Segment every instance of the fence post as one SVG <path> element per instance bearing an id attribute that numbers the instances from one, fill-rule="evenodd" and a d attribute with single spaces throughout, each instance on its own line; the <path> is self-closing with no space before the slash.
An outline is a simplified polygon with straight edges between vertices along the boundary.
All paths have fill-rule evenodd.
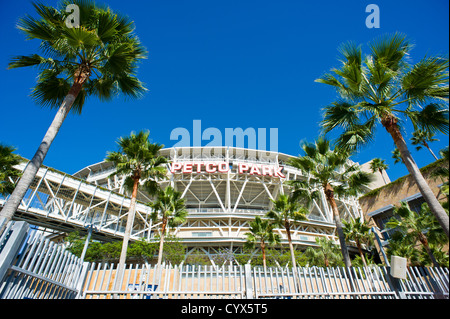
<path id="1" fill-rule="evenodd" d="M 244 272 L 246 291 L 246 297 L 247 299 L 251 299 L 254 298 L 253 287 L 253 280 L 252 276 L 251 265 L 249 264 L 245 264 L 244 267 Z"/>
<path id="2" fill-rule="evenodd" d="M 76 297 L 74 298 L 79 299 L 83 298 L 84 288 L 85 283 L 88 272 L 89 267 L 90 263 L 88 262 L 83 262 L 81 269 L 81 272 L 77 282 L 76 289 L 78 292 Z"/>
<path id="3" fill-rule="evenodd" d="M 386 278 L 389 285 L 391 289 L 391 291 L 395 292 L 395 296 L 399 299 L 406 299 L 406 297 L 405 293 L 402 288 L 401 281 L 399 278 L 396 278 L 392 276 L 391 271 L 391 267 L 386 267 L 387 271 Z"/>
<path id="4" fill-rule="evenodd" d="M 441 287 L 437 281 L 436 282 L 435 277 L 433 274 L 433 269 L 439 269 L 436 267 L 429 268 L 425 267 L 420 267 L 418 270 L 419 273 L 424 273 L 426 276 L 427 280 L 432 288 L 433 295 L 435 299 L 447 299 L 449 298 L 445 298 L 443 289 L 441 289 Z"/>
<path id="5" fill-rule="evenodd" d="M 18 252 L 22 245 L 25 238 L 26 238 L 29 227 L 28 223 L 22 221 L 18 222 L 15 222 L 11 228 L 9 238 L 7 236 L 9 235 L 5 232 L 2 237 L 6 240 L 3 248 L 0 253 L 0 283 L 2 282 L 4 277 L 12 263 L 16 257 Z"/>

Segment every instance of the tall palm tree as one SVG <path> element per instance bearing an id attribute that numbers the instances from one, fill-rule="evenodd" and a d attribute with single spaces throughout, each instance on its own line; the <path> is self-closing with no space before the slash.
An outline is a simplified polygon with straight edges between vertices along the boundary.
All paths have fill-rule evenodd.
<path id="1" fill-rule="evenodd" d="M 303 189 L 308 186 L 312 192 L 317 192 L 322 187 L 327 201 L 332 209 L 344 261 L 346 267 L 351 267 L 351 261 L 345 241 L 345 237 L 341 220 L 335 196 L 355 196 L 363 191 L 364 189 L 372 180 L 371 174 L 361 171 L 359 165 L 349 162 L 351 151 L 338 148 L 331 150 L 329 141 L 323 138 L 319 138 L 312 144 L 304 142 L 301 146 L 306 156 L 294 158 L 290 160 L 290 165 L 302 171 L 307 177 L 307 181 L 294 181 L 288 182 L 296 189 Z"/>
<path id="2" fill-rule="evenodd" d="M 383 174 L 383 171 L 387 169 L 389 165 L 385 164 L 385 160 L 383 160 L 380 158 L 375 158 L 371 161 L 370 166 L 370 168 L 373 174 L 374 173 L 378 171 L 381 175 L 385 184 L 387 184 Z"/>
<path id="3" fill-rule="evenodd" d="M 167 163 L 167 159 L 159 155 L 159 151 L 164 146 L 156 143 L 150 143 L 149 138 L 149 131 L 140 131 L 138 134 L 131 132 L 130 136 L 120 137 L 117 142 L 120 150 L 113 152 L 108 152 L 105 161 L 115 163 L 116 171 L 111 175 L 118 175 L 125 176 L 124 184 L 126 189 L 131 192 L 131 199 L 130 208 L 127 214 L 127 220 L 118 267 L 118 274 L 121 275 L 125 264 L 127 250 L 135 216 L 135 209 L 138 192 L 141 182 L 150 194 L 156 193 L 157 188 L 157 179 L 165 178 L 166 170 L 163 164 Z"/>
<path id="4" fill-rule="evenodd" d="M 438 160 L 438 158 L 431 149 L 428 143 L 430 142 L 439 141 L 438 139 L 434 138 L 435 134 L 432 132 L 427 131 L 420 129 L 418 129 L 413 132 L 413 136 L 410 140 L 412 141 L 412 145 L 417 145 L 415 150 L 419 150 L 424 146 L 425 146 L 434 158 L 436 160 Z"/>
<path id="5" fill-rule="evenodd" d="M 402 242 L 413 244 L 417 242 L 420 242 L 430 258 L 435 267 L 439 267 L 439 266 L 430 248 L 429 241 L 441 243 L 445 242 L 445 236 L 441 227 L 436 222 L 436 220 L 430 211 L 426 202 L 422 205 L 420 213 L 413 211 L 406 202 L 402 202 L 400 207 L 394 208 L 394 216 L 386 224 L 387 227 L 392 229 L 395 228 L 397 232 L 401 232 L 403 236 Z M 395 215 L 400 216 L 396 219 Z"/>
<path id="6" fill-rule="evenodd" d="M 362 244 L 371 242 L 371 235 L 370 231 L 371 227 L 366 222 L 359 219 L 352 219 L 349 221 L 343 221 L 344 227 L 344 233 L 347 240 L 354 240 L 355 242 L 361 258 L 363 262 L 364 266 L 368 267 L 366 261 L 362 248 Z"/>
<path id="7" fill-rule="evenodd" d="M 257 215 L 254 220 L 250 224 L 249 232 L 245 233 L 247 237 L 245 247 L 250 249 L 254 248 L 256 242 L 258 242 L 260 246 L 262 252 L 263 262 L 263 266 L 266 270 L 266 249 L 267 245 L 271 246 L 280 243 L 280 236 L 272 231 L 274 226 L 269 220 L 263 220 Z"/>
<path id="8" fill-rule="evenodd" d="M 449 218 L 435 196 L 419 169 L 410 152 L 403 136 L 401 122 L 402 118 L 411 121 L 415 130 L 420 129 L 433 133 L 440 132 L 445 134 L 449 133 L 448 100 L 449 94 L 448 73 L 449 61 L 447 57 L 426 57 L 413 65 L 409 64 L 407 58 L 412 47 L 405 36 L 397 33 L 390 36 L 385 36 L 370 43 L 370 53 L 363 58 L 361 47 L 351 43 L 344 44 L 340 49 L 342 56 L 340 68 L 335 68 L 315 81 L 330 85 L 337 89 L 341 99 L 325 107 L 323 120 L 321 124 L 325 134 L 339 127 L 343 130 L 339 140 L 339 145 L 357 149 L 373 140 L 379 122 L 391 136 L 409 172 L 415 181 L 422 195 L 448 236 L 449 232 Z"/>
<path id="9" fill-rule="evenodd" d="M 154 209 L 152 216 L 152 220 L 161 222 L 160 231 L 160 240 L 158 257 L 157 266 L 160 267 L 162 260 L 164 241 L 167 227 L 174 227 L 185 222 L 188 212 L 185 206 L 185 199 L 181 197 L 181 193 L 176 191 L 170 185 L 163 190 L 160 190 L 156 199 L 150 206 Z"/>
<path id="10" fill-rule="evenodd" d="M 12 180 L 21 176 L 21 172 L 14 168 L 14 166 L 20 164 L 23 160 L 21 156 L 14 154 L 15 148 L 13 147 L 0 144 L 0 195 L 5 196 L 9 195 L 14 189 L 14 181 Z"/>
<path id="11" fill-rule="evenodd" d="M 276 200 L 272 200 L 273 204 L 273 208 L 265 215 L 273 220 L 273 223 L 277 226 L 285 229 L 291 255 L 292 267 L 296 270 L 296 264 L 294 251 L 291 234 L 291 229 L 294 225 L 294 221 L 303 221 L 308 220 L 307 216 L 310 212 L 303 206 L 300 203 L 292 194 L 290 195 L 280 194 Z"/>
<path id="12" fill-rule="evenodd" d="M 33 89 L 31 96 L 40 106 L 56 108 L 57 112 L 40 145 L 29 163 L 0 215 L 9 221 L 17 210 L 24 195 L 31 184 L 60 128 L 69 112 L 80 114 L 88 97 L 93 95 L 102 101 L 108 101 L 120 93 L 132 98 L 137 98 L 143 95 L 146 89 L 136 76 L 138 62 L 145 57 L 146 51 L 134 33 L 133 23 L 126 17 L 113 12 L 108 8 L 98 7 L 92 2 L 84 0 L 64 1 L 58 9 L 40 4 L 33 4 L 39 17 L 37 18 L 28 15 L 18 21 L 18 28 L 30 39 L 39 40 L 43 55 L 35 54 L 13 57 L 8 68 L 29 67 L 36 67 L 39 72 L 36 85 Z M 67 4 L 74 4 L 79 7 L 80 27 L 68 28 L 64 22 L 68 14 L 65 10 Z"/>

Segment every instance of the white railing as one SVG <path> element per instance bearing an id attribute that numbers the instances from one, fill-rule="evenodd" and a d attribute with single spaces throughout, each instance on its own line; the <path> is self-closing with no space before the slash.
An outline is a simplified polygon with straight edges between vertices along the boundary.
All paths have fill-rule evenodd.
<path id="1" fill-rule="evenodd" d="M 58 245 L 46 239 L 39 233 L 30 229 L 28 224 L 24 222 L 11 222 L 0 238 L 0 299 L 75 299 L 79 293 L 86 274 L 88 263 L 84 263 L 77 257 Z"/>
<path id="2" fill-rule="evenodd" d="M 119 275 L 115 264 L 83 262 L 77 257 L 68 252 L 61 246 L 55 244 L 30 230 L 26 222 L 10 222 L 0 238 L 0 299 L 22 299 L 26 298 L 47 299 L 71 299 L 75 298 L 94 299 L 150 299 L 241 298 L 326 299 L 436 299 L 449 298 L 449 268 L 431 267 L 408 267 L 405 280 L 391 277 L 389 267 L 307 267 L 253 267 L 249 264 L 241 265 L 210 266 L 204 265 L 163 265 L 159 267 L 146 264 L 131 264 L 125 266 L 125 271 Z"/>
<path id="3" fill-rule="evenodd" d="M 363 267 L 359 268 L 329 267 L 325 268 L 315 267 L 282 268 L 278 267 L 252 267 L 248 265 L 211 266 L 191 265 L 176 266 L 166 265 L 159 267 L 148 265 L 128 265 L 121 277 L 117 276 L 116 266 L 108 264 L 92 264 L 89 270 L 82 298 L 91 299 L 156 299 L 237 298 L 316 299 L 421 299 L 449 298 L 449 273 L 447 268 L 409 268 L 406 281 L 391 277 L 387 267 Z M 120 289 L 114 290 L 110 287 L 116 287 L 116 280 Z"/>

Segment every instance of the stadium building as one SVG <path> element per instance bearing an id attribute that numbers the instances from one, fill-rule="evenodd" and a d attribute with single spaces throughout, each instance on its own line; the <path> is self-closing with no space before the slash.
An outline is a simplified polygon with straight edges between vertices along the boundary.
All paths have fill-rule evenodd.
<path id="1" fill-rule="evenodd" d="M 282 153 L 230 147 L 186 147 L 161 149 L 161 155 L 168 159 L 167 169 L 169 178 L 160 181 L 161 187 L 170 185 L 180 192 L 186 200 L 186 206 L 189 213 L 186 222 L 172 231 L 188 248 L 188 255 L 197 252 L 210 256 L 220 252 L 221 248 L 227 248 L 237 254 L 242 252 L 250 222 L 257 216 L 263 217 L 272 207 L 272 199 L 276 199 L 279 194 L 290 192 L 284 182 L 306 178 L 300 171 L 288 165 L 288 160 L 294 157 Z M 296 222 L 292 232 L 292 238 L 295 249 L 301 249 L 316 245 L 315 237 L 327 237 L 337 241 L 332 212 L 322 191 L 320 199 L 314 201 L 307 221 Z M 97 187 L 118 194 L 124 194 L 124 176 L 111 175 L 114 171 L 113 163 L 101 162 L 84 168 L 77 172 L 73 176 Z M 132 233 L 132 239 L 144 238 L 151 239 L 159 231 L 159 225 L 151 223 L 149 206 L 142 205 L 152 200 L 149 195 L 140 189 L 138 196 L 141 207 L 138 207 Z M 356 198 L 351 197 L 337 200 L 342 219 L 363 218 L 363 213 Z M 115 234 L 124 230 L 127 210 L 122 208 L 115 216 L 105 217 L 104 213 L 91 218 L 92 224 L 106 225 L 108 218 L 112 218 L 110 225 L 115 225 Z M 287 237 L 284 229 L 276 229 L 282 240 L 282 244 L 287 248 Z M 376 175 L 377 179 L 370 188 L 380 187 L 381 176 Z"/>

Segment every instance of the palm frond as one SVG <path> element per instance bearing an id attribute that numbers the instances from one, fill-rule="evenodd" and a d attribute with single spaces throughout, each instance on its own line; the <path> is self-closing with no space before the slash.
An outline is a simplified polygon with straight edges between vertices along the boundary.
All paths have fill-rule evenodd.
<path id="1" fill-rule="evenodd" d="M 376 39 L 369 44 L 370 50 L 374 60 L 374 64 L 376 65 L 378 70 L 390 70 L 396 72 L 407 67 L 407 62 L 406 64 L 405 58 L 412 49 L 412 45 L 405 35 L 397 32 L 393 34 L 384 35 Z"/>
<path id="2" fill-rule="evenodd" d="M 36 101 L 39 106 L 45 107 L 56 108 L 60 106 L 70 89 L 71 85 L 70 81 L 63 77 L 60 77 L 60 74 L 49 69 L 49 70 L 43 70 L 39 76 L 39 80 L 36 86 L 32 89 L 31 97 Z"/>
<path id="3" fill-rule="evenodd" d="M 367 87 L 363 77 L 365 72 L 362 66 L 362 56 L 361 47 L 351 42 L 347 42 L 340 46 L 339 50 L 342 56 L 341 63 L 342 61 L 341 69 L 333 68 L 330 73 L 326 73 L 321 77 L 315 80 L 316 82 L 331 85 L 334 87 L 342 98 L 348 101 L 360 101 L 367 91 Z"/>
<path id="4" fill-rule="evenodd" d="M 328 133 L 335 128 L 339 127 L 345 129 L 355 126 L 359 123 L 359 113 L 353 104 L 343 101 L 337 101 L 328 106 L 324 108 L 323 120 L 321 122 L 321 127 L 324 129 L 324 133 Z"/>
<path id="5" fill-rule="evenodd" d="M 365 187 L 371 183 L 374 179 L 373 175 L 369 173 L 361 171 L 357 171 L 349 176 L 347 181 L 348 185 L 349 193 L 350 195 L 357 196 L 363 193 L 366 189 Z"/>
<path id="6" fill-rule="evenodd" d="M 375 131 L 376 126 L 373 118 L 365 123 L 351 126 L 340 135 L 336 142 L 336 146 L 340 149 L 345 150 L 351 152 L 360 150 L 364 146 L 369 144 L 374 141 Z"/>
<path id="7" fill-rule="evenodd" d="M 128 98 L 141 98 L 146 91 L 145 85 L 137 77 L 137 70 L 138 62 L 146 57 L 146 51 L 135 34 L 133 22 L 128 17 L 117 14 L 105 6 L 98 6 L 93 1 L 85 0 L 64 0 L 57 9 L 40 3 L 33 3 L 37 16 L 27 15 L 19 20 L 17 27 L 26 35 L 27 39 L 35 39 L 40 41 L 39 47 L 43 54 L 34 54 L 26 56 L 17 56 L 12 58 L 9 64 L 9 68 L 25 67 L 30 66 L 39 68 L 41 72 L 37 79 L 37 83 L 32 92 L 32 96 L 38 104 L 48 107 L 58 107 L 64 99 L 63 94 L 67 95 L 74 81 L 74 77 L 81 69 L 88 76 L 72 107 L 74 113 L 80 113 L 87 98 L 92 95 L 96 95 L 101 101 L 108 101 L 122 92 Z M 75 28 L 66 27 L 65 20 L 69 14 L 64 10 L 68 4 L 75 4 L 79 7 L 80 26 Z"/>
<path id="8" fill-rule="evenodd" d="M 414 103 L 425 103 L 434 99 L 448 101 L 449 95 L 448 74 L 449 62 L 448 58 L 438 57 L 426 57 L 414 65 L 410 71 L 404 75 L 401 82 L 401 86 L 405 96 L 409 100 Z"/>
<path id="9" fill-rule="evenodd" d="M 47 41 L 54 41 L 55 37 L 55 30 L 53 26 L 48 23 L 44 21 L 35 19 L 29 15 L 27 15 L 20 19 L 16 27 L 27 35 L 27 40 L 36 39 Z"/>
<path id="10" fill-rule="evenodd" d="M 100 40 L 95 30 L 89 30 L 81 26 L 77 28 L 63 28 L 61 34 L 68 46 L 69 46 L 78 51 L 89 50 L 98 45 Z"/>
<path id="11" fill-rule="evenodd" d="M 56 63 L 53 59 L 49 58 L 45 58 L 37 54 L 32 54 L 34 55 L 22 56 L 17 56 L 13 57 L 8 65 L 8 69 L 23 67 L 35 66 L 39 66 L 42 69 L 47 69 L 56 67 Z"/>
<path id="12" fill-rule="evenodd" d="M 141 98 L 147 90 L 144 84 L 136 77 L 131 75 L 125 74 L 121 74 L 116 76 L 117 83 L 119 88 L 120 88 L 121 93 L 125 94 L 127 96 L 133 98 Z"/>
<path id="13" fill-rule="evenodd" d="M 423 130 L 429 134 L 433 134 L 439 131 L 440 132 L 449 135 L 449 113 L 448 106 L 441 104 L 435 103 L 431 103 L 426 106 L 420 111 L 414 111 L 407 113 L 412 122 L 416 130 L 419 129 Z"/>

